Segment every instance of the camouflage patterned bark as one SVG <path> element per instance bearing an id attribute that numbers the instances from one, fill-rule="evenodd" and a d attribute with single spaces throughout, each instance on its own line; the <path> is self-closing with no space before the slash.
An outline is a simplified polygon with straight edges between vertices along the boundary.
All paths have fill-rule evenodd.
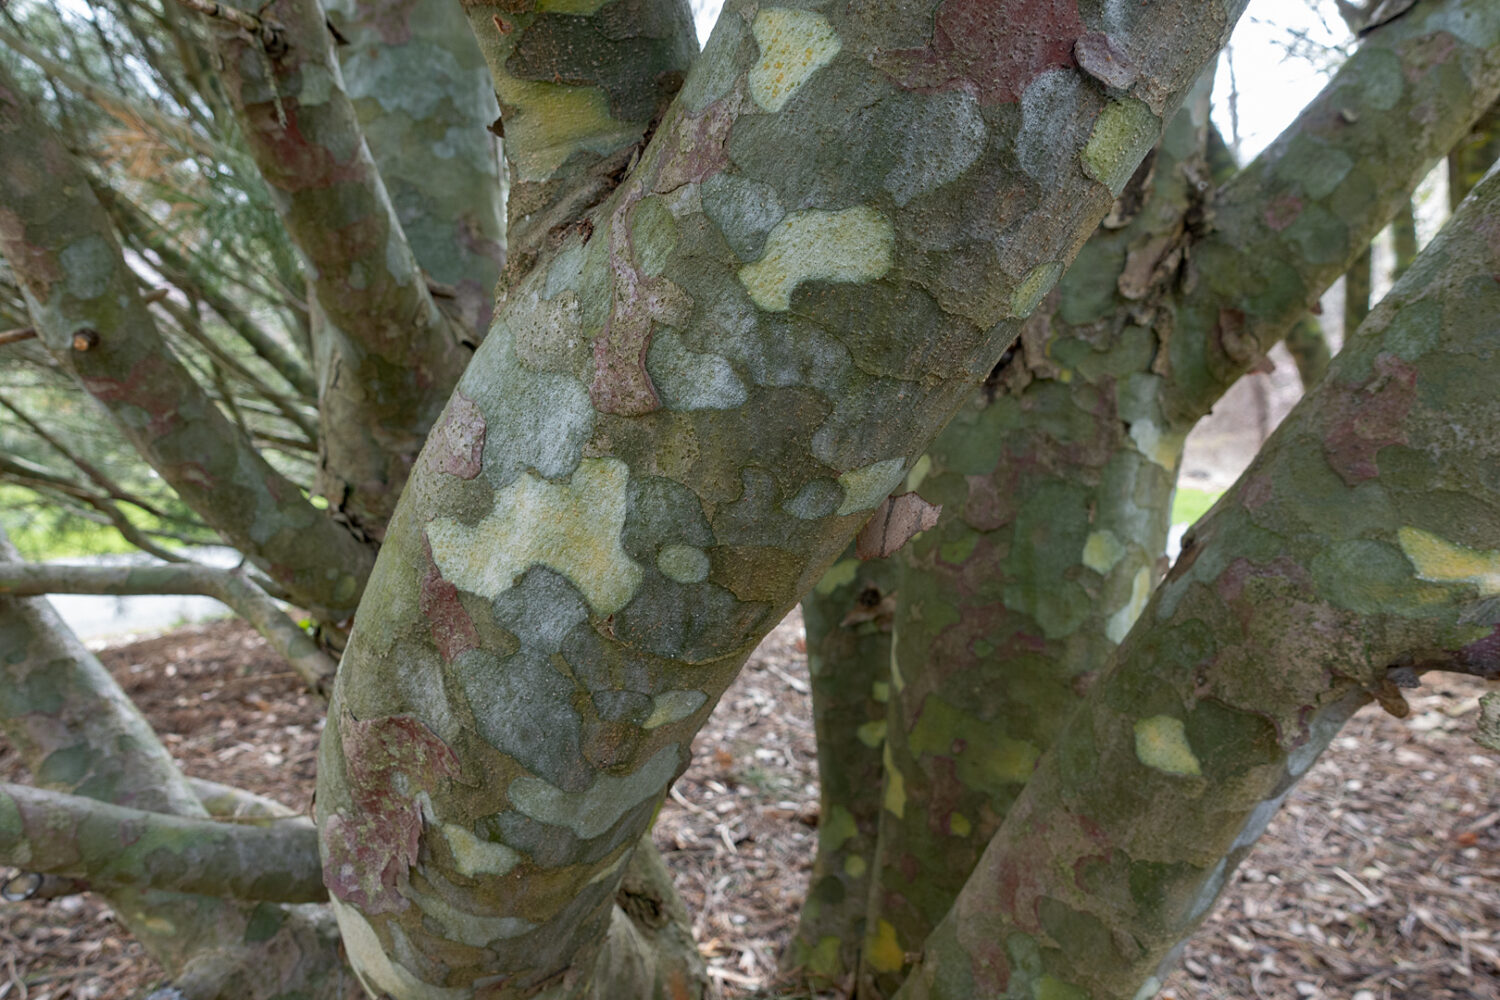
<path id="1" fill-rule="evenodd" d="M 153 732 L 98 661 L 77 641 L 44 599 L 0 596 L 0 727 L 21 756 L 39 787 L 140 810 L 192 818 L 207 814 Z M 164 967 L 190 1000 L 291 1000 L 296 996 L 321 1000 L 354 1000 L 339 957 L 336 930 L 314 912 L 268 904 L 240 904 L 208 896 L 123 888 L 105 894 L 123 924 Z M 11 834 L 20 816 L 1 805 L 0 827 Z M 0 561 L 15 561 L 17 552 L 0 533 Z M 130 827 L 114 827 L 122 837 Z"/>
<path id="2" fill-rule="evenodd" d="M 782 960 L 787 969 L 816 986 L 852 986 L 862 942 L 882 799 L 883 755 L 890 688 L 891 633 L 896 602 L 897 563 L 891 558 L 859 560 L 852 545 L 802 601 L 820 782 L 820 816 L 817 851 L 796 935 Z"/>
<path id="3" fill-rule="evenodd" d="M 338 41 L 337 52 L 343 80 L 400 225 L 423 272 L 441 285 L 476 343 L 490 324 L 495 287 L 504 260 L 504 193 L 495 138 L 487 128 L 500 117 L 487 67 L 456 0 L 401 0 L 373 3 L 362 0 L 328 0 L 323 4 Z"/>
<path id="4" fill-rule="evenodd" d="M 906 484 L 949 513 L 939 527 L 902 553 L 888 770 L 877 888 L 868 914 L 861 989 L 872 996 L 889 995 L 1031 774 L 1031 770 L 1151 593 L 1159 574 L 1180 447 L 1198 416 L 1296 320 L 1403 203 L 1434 157 L 1460 136 L 1500 89 L 1500 52 L 1480 47 L 1500 40 L 1486 3 L 1429 5 L 1422 18 L 1395 22 L 1373 34 L 1286 134 L 1205 207 L 1190 197 L 1205 171 L 1180 151 L 1165 150 L 1154 174 L 1169 189 L 1144 213 L 1128 192 L 1116 212 L 1132 226 L 1096 235 L 1058 289 L 1056 316 L 1030 323 L 988 397 L 976 398 L 928 451 Z M 1297 166 L 1314 146 L 1338 176 L 1324 182 Z M 1326 227 L 1314 240 L 1296 221 L 1304 216 Z M 1272 269 L 1282 284 L 1241 284 Z M 1400 93 L 1375 86 L 1393 74 L 1403 82 Z M 1329 209 L 1302 204 L 1312 190 Z M 1185 396 L 1198 392 L 1194 411 L 1181 411 Z M 1458 25 L 1470 46 L 1449 44 Z"/>
<path id="5" fill-rule="evenodd" d="M 1060 18 L 1047 6 L 944 3 L 937 43 L 926 16 L 732 7 L 633 172 L 585 226 L 570 231 L 546 268 L 514 287 L 424 452 L 390 527 L 337 681 L 319 763 L 318 817 L 331 891 L 353 962 L 370 985 L 399 997 L 583 993 L 605 947 L 618 873 L 687 755 L 690 739 L 759 637 L 815 582 L 993 364 L 1159 137 L 1161 123 L 1223 40 L 1238 10 L 1183 0 Z M 1134 71 L 1123 81 L 1095 59 L 1104 31 Z M 1085 63 L 1119 81 L 1116 90 L 1077 67 L 1072 51 L 1087 34 Z M 1006 32 L 1041 34 L 1047 44 L 1012 53 Z"/>
<path id="6" fill-rule="evenodd" d="M 286 228 L 309 265 L 319 401 L 320 492 L 349 523 L 369 538 L 379 539 L 425 436 L 470 357 L 474 335 L 464 322 L 442 312 L 434 300 L 366 143 L 333 53 L 333 41 L 318 0 L 276 0 L 257 9 L 261 30 L 256 36 L 228 23 L 213 23 L 226 88 L 233 102 L 246 142 Z M 434 79 L 431 70 L 406 82 L 400 93 L 418 101 L 418 79 Z M 453 138 L 456 148 L 472 155 L 476 138 Z"/>
<path id="7" fill-rule="evenodd" d="M 315 830 L 308 824 L 252 825 L 243 827 L 201 818 L 177 816 L 109 804 L 85 797 L 0 782 L 0 863 L 24 867 L 28 870 L 85 879 L 93 890 L 149 889 L 294 903 L 326 900 L 318 862 Z"/>
<path id="8" fill-rule="evenodd" d="M 343 618 L 353 611 L 373 558 L 369 550 L 316 507 L 260 457 L 247 437 L 228 422 L 162 341 L 108 223 L 81 169 L 0 67 L 0 248 L 25 288 L 28 306 L 47 350 L 109 414 L 125 437 L 192 509 L 306 607 L 330 621 Z"/>
<path id="9" fill-rule="evenodd" d="M 567 227 L 577 224 L 619 184 L 678 91 L 699 49 L 691 12 L 687 0 L 463 0 L 473 33 L 489 65 L 499 101 L 509 177 L 507 246 L 511 276 L 522 276 L 560 244 Z"/>
<path id="10" fill-rule="evenodd" d="M 901 1000 L 1067 997 L 1071 1000 L 1126 1000 L 1155 994 L 1174 949 L 1202 918 L 1289 791 L 1356 708 L 1374 696 L 1399 716 L 1407 709 L 1399 691 L 1431 668 L 1500 677 L 1496 569 L 1500 564 L 1500 489 L 1490 473 L 1500 462 L 1500 403 L 1491 387 L 1500 370 L 1495 317 L 1500 314 L 1500 177 L 1491 174 L 1334 361 L 1327 377 L 1280 428 L 1236 487 L 1200 522 L 1160 591 L 1029 783 L 949 914 L 925 944 L 919 969 L 896 996 Z"/>
<path id="11" fill-rule="evenodd" d="M 925 937 L 943 916 L 1035 766 L 1151 592 L 1165 545 L 1181 434 L 1152 439 L 1131 429 L 1165 424 L 1154 402 L 1161 344 L 1172 332 L 1160 305 L 1179 285 L 1183 256 L 1203 222 L 1203 156 L 1211 80 L 1205 80 L 1072 267 L 980 391 L 929 447 L 905 483 L 948 515 L 894 557 L 899 564 L 884 792 L 874 888 L 870 900 L 858 995 L 875 998 L 893 993 Z"/>

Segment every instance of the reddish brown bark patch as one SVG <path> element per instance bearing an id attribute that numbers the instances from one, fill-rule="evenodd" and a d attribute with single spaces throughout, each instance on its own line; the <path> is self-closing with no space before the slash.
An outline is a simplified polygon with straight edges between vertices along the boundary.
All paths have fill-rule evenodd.
<path id="1" fill-rule="evenodd" d="M 432 431 L 427 446 L 428 461 L 435 470 L 466 480 L 474 479 L 482 469 L 482 456 L 487 428 L 484 416 L 478 405 L 459 391 L 455 391 L 450 403 L 439 422 Z"/>
<path id="2" fill-rule="evenodd" d="M 611 312 L 605 326 L 594 341 L 595 377 L 588 391 L 596 411 L 637 417 L 658 409 L 662 404 L 645 366 L 655 322 L 676 325 L 685 323 L 692 301 L 681 288 L 662 276 L 647 277 L 635 263 L 627 213 L 638 197 L 627 198 L 612 216 L 610 228 L 610 266 L 614 279 Z"/>
<path id="3" fill-rule="evenodd" d="M 433 789 L 442 780 L 459 776 L 457 757 L 427 726 L 413 716 L 403 715 L 360 721 L 345 710 L 340 719 L 339 731 L 353 811 L 333 814 L 323 825 L 324 881 L 332 895 L 370 914 L 403 910 L 408 904 L 398 887 L 416 861 L 423 821 L 419 794 Z"/>
<path id="4" fill-rule="evenodd" d="M 1017 103 L 1028 84 L 1045 71 L 1075 66 L 1074 47 L 1085 31 L 1075 0 L 945 0 L 937 14 L 932 42 L 924 49 L 900 50 L 877 57 L 877 65 L 905 88 L 924 91 L 971 90 L 982 104 Z"/>
<path id="5" fill-rule="evenodd" d="M 917 533 L 931 529 L 936 525 L 942 508 L 924 500 L 916 493 L 910 492 L 898 496 L 886 498 L 877 508 L 874 514 L 856 536 L 856 555 L 863 560 L 889 556 L 898 550 Z"/>
<path id="6" fill-rule="evenodd" d="M 1283 194 L 1271 200 L 1266 206 L 1263 216 L 1265 224 L 1274 231 L 1279 232 L 1291 225 L 1302 213 L 1304 205 L 1300 197 L 1290 194 Z"/>
<path id="7" fill-rule="evenodd" d="M 1415 402 L 1417 373 L 1414 367 L 1391 354 L 1381 354 L 1374 360 L 1374 375 L 1359 385 L 1337 384 L 1328 386 L 1331 399 L 1322 412 L 1324 454 L 1326 459 L 1347 485 L 1353 486 L 1378 476 L 1377 453 L 1382 447 L 1405 443 L 1407 439 L 1402 424 Z"/>
<path id="8" fill-rule="evenodd" d="M 420 584 L 419 603 L 421 614 L 427 619 L 431 636 L 444 660 L 451 663 L 464 652 L 478 647 L 479 643 L 476 627 L 460 601 L 457 586 L 443 578 L 431 554 L 430 545 L 424 537 L 424 548 L 427 561 L 427 569 Z"/>

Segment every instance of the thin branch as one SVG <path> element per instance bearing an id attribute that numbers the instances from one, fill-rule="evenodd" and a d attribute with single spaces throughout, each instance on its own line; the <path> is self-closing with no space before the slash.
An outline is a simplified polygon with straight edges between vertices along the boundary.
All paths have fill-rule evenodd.
<path id="1" fill-rule="evenodd" d="M 38 491 L 57 492 L 82 502 L 95 509 L 130 543 L 143 551 L 167 562 L 182 562 L 182 557 L 153 543 L 109 498 L 96 494 L 83 485 L 24 460 L 0 455 L 0 479 Z"/>
<path id="2" fill-rule="evenodd" d="M 218 599 L 251 624 L 315 692 L 326 693 L 337 668 L 333 660 L 241 570 L 222 570 L 193 563 L 137 567 L 104 567 L 0 562 L 0 592 L 17 596 L 33 596 L 56 593 L 130 595 L 193 594 Z"/>
<path id="3" fill-rule="evenodd" d="M 241 825 L 128 808 L 77 795 L 0 782 L 0 803 L 13 821 L 0 826 L 0 861 L 38 872 L 84 879 L 97 888 L 137 887 L 251 900 L 297 903 L 325 901 L 316 832 L 309 824 L 292 822 L 267 825 Z"/>
<path id="4" fill-rule="evenodd" d="M 0 331 L 0 345 L 4 345 L 34 339 L 38 336 L 34 328 L 21 328 L 2 331 Z"/>

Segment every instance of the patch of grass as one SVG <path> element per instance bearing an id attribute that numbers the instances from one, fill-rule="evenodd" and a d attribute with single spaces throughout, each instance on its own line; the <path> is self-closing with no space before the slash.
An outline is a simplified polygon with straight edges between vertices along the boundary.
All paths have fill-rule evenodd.
<path id="1" fill-rule="evenodd" d="M 35 561 L 138 551 L 111 527 L 90 522 L 60 507 L 46 504 L 31 491 L 17 486 L 0 484 L 0 524 L 24 558 Z"/>
<path id="2" fill-rule="evenodd" d="M 1171 520 L 1171 524 L 1193 524 L 1214 505 L 1223 494 L 1223 491 L 1208 491 L 1179 486 L 1174 497 Z"/>

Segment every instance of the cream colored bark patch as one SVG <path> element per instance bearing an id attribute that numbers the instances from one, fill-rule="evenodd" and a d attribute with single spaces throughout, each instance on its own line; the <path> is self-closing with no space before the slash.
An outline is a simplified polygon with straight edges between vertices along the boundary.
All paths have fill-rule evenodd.
<path id="1" fill-rule="evenodd" d="M 398 1000 L 458 1000 L 468 994 L 463 988 L 444 988 L 424 982 L 388 957 L 374 929 L 358 911 L 334 898 L 329 899 L 337 920 L 343 945 L 351 964 L 370 993 L 383 992 Z"/>
<path id="2" fill-rule="evenodd" d="M 762 10 L 753 21 L 752 30 L 760 51 L 760 58 L 748 73 L 749 90 L 753 101 L 769 112 L 779 112 L 793 95 L 816 71 L 830 62 L 841 49 L 841 41 L 829 22 L 820 13 L 774 7 Z"/>
<path id="3" fill-rule="evenodd" d="M 1419 578 L 1433 582 L 1454 584 L 1463 583 L 1473 584 L 1481 595 L 1491 596 L 1500 594 L 1500 551 L 1474 549 L 1448 541 L 1427 531 L 1406 525 L 1398 530 L 1398 539 L 1403 551 L 1415 568 Z"/>
<path id="4" fill-rule="evenodd" d="M 426 528 L 434 560 L 445 579 L 463 590 L 493 598 L 513 586 L 520 575 L 533 565 L 544 565 L 569 578 L 599 615 L 613 614 L 629 602 L 639 583 L 643 572 L 621 547 L 620 536 L 625 519 L 628 467 L 616 458 L 582 459 L 567 483 L 554 483 L 527 473 L 497 492 L 494 510 L 472 526 L 449 518 L 434 518 Z"/>
<path id="5" fill-rule="evenodd" d="M 895 242 L 892 224 L 883 214 L 865 205 L 838 211 L 806 210 L 789 214 L 775 226 L 768 237 L 762 258 L 741 268 L 738 276 L 754 302 L 765 311 L 787 311 L 794 288 L 806 281 L 863 282 L 876 280 L 892 268 Z"/>
<path id="6" fill-rule="evenodd" d="M 627 143 L 638 130 L 610 115 L 608 96 L 598 87 L 521 80 L 505 77 L 498 81 L 497 92 L 502 102 L 518 109 L 506 121 L 505 130 L 513 139 L 507 155 L 516 166 L 518 180 L 544 182 L 575 152 L 584 149 L 603 153 Z"/>
<path id="7" fill-rule="evenodd" d="M 1126 636 L 1144 608 L 1150 596 L 1150 571 L 1143 567 L 1137 571 L 1132 581 L 1132 593 L 1127 604 L 1110 617 L 1106 625 L 1106 635 L 1112 642 L 1121 643 Z"/>
<path id="8" fill-rule="evenodd" d="M 468 830 L 456 824 L 444 823 L 441 828 L 455 860 L 455 866 L 460 873 L 469 877 L 475 877 L 481 874 L 504 875 L 514 867 L 520 859 L 519 854 L 506 845 L 478 838 Z"/>
<path id="9" fill-rule="evenodd" d="M 872 508 L 885 498 L 900 483 L 905 465 L 904 459 L 892 458 L 844 473 L 838 479 L 845 492 L 844 498 L 837 512 L 841 516 Z"/>
<path id="10" fill-rule="evenodd" d="M 1181 451 L 1183 437 L 1175 433 L 1165 433 L 1153 422 L 1146 419 L 1133 421 L 1130 427 L 1130 435 L 1140 453 L 1154 463 L 1169 471 L 1175 470 Z"/>
<path id="11" fill-rule="evenodd" d="M 1104 530 L 1091 532 L 1087 539 L 1083 550 L 1082 561 L 1085 566 L 1101 574 L 1107 573 L 1123 556 L 1126 550 L 1112 531 Z"/>
<path id="12" fill-rule="evenodd" d="M 1194 776 L 1201 775 L 1200 763 L 1187 741 L 1184 724 L 1181 720 L 1168 716 L 1160 715 L 1137 721 L 1134 726 L 1136 751 L 1139 760 L 1147 766 L 1170 774 Z"/>

